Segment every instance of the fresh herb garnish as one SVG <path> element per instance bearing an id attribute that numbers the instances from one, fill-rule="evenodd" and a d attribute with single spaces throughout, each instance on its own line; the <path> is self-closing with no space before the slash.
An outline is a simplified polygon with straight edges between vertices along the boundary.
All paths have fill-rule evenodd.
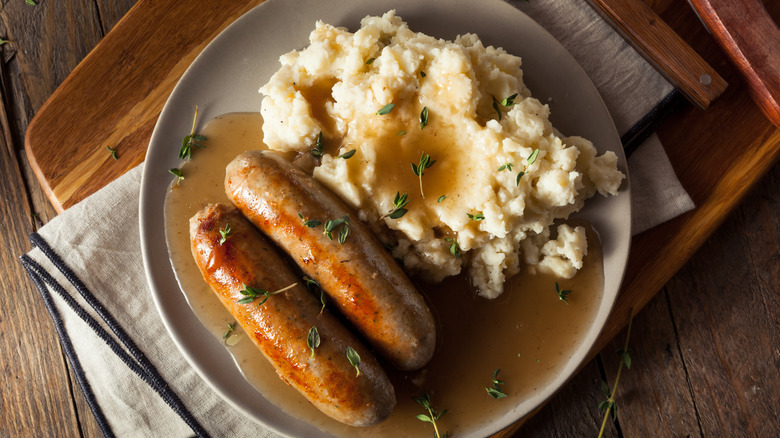
<path id="1" fill-rule="evenodd" d="M 310 154 L 316 159 L 318 159 L 322 157 L 324 153 L 324 151 L 322 139 L 322 132 L 320 132 L 316 138 L 315 147 L 309 150 Z"/>
<path id="2" fill-rule="evenodd" d="M 401 195 L 400 192 L 397 192 L 394 199 L 393 204 L 393 208 L 380 218 L 380 220 L 386 217 L 390 217 L 392 219 L 398 219 L 405 215 L 408 211 L 405 207 L 409 201 L 407 193 Z"/>
<path id="3" fill-rule="evenodd" d="M 253 302 L 255 299 L 260 298 L 258 305 L 264 304 L 270 296 L 283 292 L 292 288 L 299 283 L 294 283 L 290 285 L 278 290 L 271 292 L 261 289 L 248 286 L 242 284 L 243 289 L 239 291 L 245 297 L 236 302 L 239 304 L 247 304 Z"/>
<path id="4" fill-rule="evenodd" d="M 519 185 L 519 183 L 522 177 L 524 176 L 525 172 L 521 171 L 519 171 L 517 176 L 516 179 L 516 185 L 520 186 Z"/>
<path id="5" fill-rule="evenodd" d="M 395 105 L 394 103 L 391 103 L 384 105 L 381 109 L 377 111 L 376 115 L 385 115 L 389 113 L 394 109 Z"/>
<path id="6" fill-rule="evenodd" d="M 232 322 L 234 323 L 229 323 L 227 324 L 228 328 L 228 330 L 223 334 L 222 339 L 225 339 L 229 337 L 233 332 L 235 328 L 236 324 L 236 322 Z"/>
<path id="7" fill-rule="evenodd" d="M 446 195 L 442 195 L 437 199 L 437 203 L 442 203 L 440 202 L 444 201 L 447 196 Z"/>
<path id="8" fill-rule="evenodd" d="M 407 134 L 407 131 L 405 130 L 400 130 L 402 131 L 398 131 L 397 134 L 399 136 L 403 136 Z"/>
<path id="9" fill-rule="evenodd" d="M 434 429 L 434 438 L 447 438 L 449 433 L 445 433 L 442 437 L 439 432 L 437 422 L 447 412 L 446 408 L 438 413 L 432 406 L 430 396 L 426 391 L 421 396 L 413 397 L 413 400 L 427 411 L 427 414 L 420 414 L 416 416 L 418 420 L 431 423 Z"/>
<path id="10" fill-rule="evenodd" d="M 632 326 L 633 316 L 633 307 L 630 311 L 625 342 L 623 348 L 616 351 L 620 359 L 616 375 L 614 384 L 611 390 L 606 382 L 602 381 L 602 391 L 607 399 L 599 403 L 598 407 L 599 411 L 604 413 L 604 416 L 598 438 L 603 436 L 607 419 L 611 411 L 613 417 L 613 421 L 617 420 L 616 414 L 617 410 L 615 398 L 615 394 L 617 389 L 623 366 L 630 369 L 631 363 L 628 346 Z"/>
<path id="11" fill-rule="evenodd" d="M 195 129 L 197 121 L 198 110 L 198 106 L 196 104 L 195 111 L 191 131 L 189 135 L 185 136 L 182 140 L 182 146 L 179 151 L 178 157 L 181 159 L 185 159 L 190 160 L 192 155 L 192 147 L 195 146 L 200 148 L 204 148 L 206 147 L 199 143 L 198 142 L 207 140 L 207 138 L 201 135 L 195 134 Z"/>
<path id="12" fill-rule="evenodd" d="M 176 183 L 177 181 L 177 183 L 185 179 L 182 172 L 180 168 L 172 168 L 168 170 L 169 172 L 170 173 L 177 177 Z"/>
<path id="13" fill-rule="evenodd" d="M 226 223 L 224 229 L 220 229 L 219 232 L 221 237 L 219 243 L 221 245 L 223 244 L 232 233 L 232 231 L 229 222 L 227 225 Z"/>
<path id="14" fill-rule="evenodd" d="M 422 76 L 423 78 L 427 76 L 425 72 L 426 71 L 420 71 L 421 78 Z"/>
<path id="15" fill-rule="evenodd" d="M 567 297 L 572 291 L 570 290 L 561 290 L 558 283 L 556 282 L 555 281 L 554 288 L 559 300 L 564 302 L 568 305 L 569 303 Z"/>
<path id="16" fill-rule="evenodd" d="M 111 156 L 115 161 L 118 160 L 118 155 L 117 157 L 116 149 L 109 146 L 106 146 L 106 147 L 110 153 Z"/>
<path id="17" fill-rule="evenodd" d="M 540 149 L 536 148 L 527 159 L 527 166 L 529 166 L 533 164 L 538 156 L 539 150 Z"/>
<path id="18" fill-rule="evenodd" d="M 503 116 L 499 106 L 499 102 L 493 96 L 492 101 L 492 106 L 497 115 L 499 121 L 501 121 Z"/>
<path id="19" fill-rule="evenodd" d="M 429 111 L 426 105 L 421 112 L 419 119 L 420 123 L 420 128 L 422 129 L 426 126 L 427 126 L 429 118 Z"/>
<path id="20" fill-rule="evenodd" d="M 366 65 L 370 65 L 374 62 L 376 58 L 372 58 L 374 57 L 370 58 L 365 62 Z"/>
<path id="21" fill-rule="evenodd" d="M 322 222 L 318 220 L 304 218 L 304 217 L 299 211 L 298 215 L 299 217 L 302 221 L 303 225 L 309 228 L 314 228 L 322 224 Z"/>
<path id="22" fill-rule="evenodd" d="M 312 326 L 309 331 L 307 337 L 307 345 L 311 350 L 311 357 L 313 358 L 315 353 L 315 349 L 320 346 L 320 336 L 318 330 L 316 326 Z"/>
<path id="23" fill-rule="evenodd" d="M 510 107 L 514 105 L 514 100 L 518 95 L 517 93 L 505 98 L 500 102 L 502 106 L 506 107 Z"/>
<path id="24" fill-rule="evenodd" d="M 458 243 L 455 239 L 451 238 L 445 238 L 445 241 L 450 243 L 449 250 L 450 253 L 457 258 L 461 258 L 461 249 Z"/>
<path id="25" fill-rule="evenodd" d="M 326 220 L 324 227 L 324 234 L 330 239 L 328 240 L 333 240 L 332 232 L 340 227 L 337 239 L 340 244 L 343 244 L 349 234 L 349 216 L 345 215 L 343 218 L 331 220 Z"/>
<path id="26" fill-rule="evenodd" d="M 500 167 L 498 169 L 499 172 L 505 170 L 505 169 L 511 171 L 512 171 L 512 167 L 515 165 L 512 163 L 506 162 L 508 163 L 506 163 Z"/>
<path id="27" fill-rule="evenodd" d="M 25 0 L 26 5 L 35 6 L 38 4 L 33 0 Z"/>
<path id="28" fill-rule="evenodd" d="M 508 396 L 501 390 L 500 386 L 504 384 L 504 381 L 498 379 L 498 375 L 501 369 L 497 369 L 493 374 L 492 383 L 492 387 L 485 387 L 485 389 L 490 396 L 496 399 L 504 398 Z"/>
<path id="29" fill-rule="evenodd" d="M 343 154 L 338 156 L 338 158 L 347 159 L 351 158 L 355 153 L 357 149 L 353 149 Z"/>
<path id="30" fill-rule="evenodd" d="M 472 220 L 476 221 L 480 221 L 485 219 L 485 217 L 483 213 L 478 213 L 475 215 L 473 215 L 469 213 L 467 213 L 467 216 Z"/>
<path id="31" fill-rule="evenodd" d="M 346 355 L 350 363 L 356 370 L 356 377 L 360 375 L 359 366 L 361 362 L 361 359 L 359 355 L 351 346 L 347 346 Z"/>
<path id="32" fill-rule="evenodd" d="M 425 199 L 422 184 L 422 176 L 424 175 L 424 171 L 432 166 L 437 160 L 430 160 L 430 156 L 423 151 L 419 160 L 418 164 L 410 163 L 413 171 L 414 175 L 418 176 L 419 180 L 420 190 L 422 198 Z"/>

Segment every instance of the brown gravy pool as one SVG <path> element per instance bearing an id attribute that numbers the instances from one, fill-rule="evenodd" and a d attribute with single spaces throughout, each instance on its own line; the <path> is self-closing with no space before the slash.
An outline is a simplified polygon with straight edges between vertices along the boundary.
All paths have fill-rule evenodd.
<path id="1" fill-rule="evenodd" d="M 558 280 L 552 276 L 520 274 L 509 281 L 504 294 L 493 301 L 476 297 L 464 275 L 433 285 L 415 281 L 426 297 L 436 317 L 439 331 L 437 350 L 431 363 L 422 370 L 403 374 L 385 366 L 395 387 L 398 405 L 386 421 L 370 428 L 353 428 L 337 422 L 322 414 L 293 389 L 279 379 L 272 367 L 250 340 L 238 329 L 224 342 L 249 382 L 267 398 L 295 417 L 302 418 L 333 435 L 349 437 L 384 436 L 418 436 L 428 438 L 433 434 L 431 426 L 415 418 L 424 411 L 411 399 L 427 390 L 436 409 L 449 411 L 439 420 L 440 430 L 458 436 L 501 418 L 516 405 L 543 389 L 566 365 L 594 318 L 601 301 L 603 288 L 602 258 L 597 236 L 588 226 L 589 252 L 583 269 L 571 280 Z M 221 340 L 233 320 L 202 278 L 190 252 L 188 219 L 209 202 L 228 202 L 223 187 L 225 166 L 238 154 L 247 150 L 263 148 L 260 115 L 256 113 L 235 113 L 218 117 L 207 124 L 200 132 L 209 139 L 203 143 L 208 147 L 193 151 L 193 160 L 181 166 L 186 179 L 169 190 L 165 205 L 166 236 L 174 271 L 192 309 L 208 329 Z M 493 372 L 499 368 L 506 399 L 492 399 L 485 390 L 491 383 Z M 571 289 L 569 305 L 558 300 L 553 286 L 557 280 L 562 289 Z"/>

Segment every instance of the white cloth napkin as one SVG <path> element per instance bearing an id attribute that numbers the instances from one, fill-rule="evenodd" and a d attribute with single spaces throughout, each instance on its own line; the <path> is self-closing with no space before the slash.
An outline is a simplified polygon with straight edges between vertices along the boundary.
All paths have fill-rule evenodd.
<path id="1" fill-rule="evenodd" d="M 35 247 L 22 260 L 54 319 L 64 349 L 96 418 L 107 436 L 172 437 L 199 435 L 271 437 L 277 435 L 250 420 L 216 395 L 188 364 L 169 336 L 152 300 L 142 264 L 137 215 L 142 164 L 54 219 L 30 237 Z M 537 0 L 533 2 L 510 1 L 549 30 L 581 63 L 601 92 L 624 139 L 641 135 L 642 128 L 657 118 L 674 90 L 583 2 L 576 0 Z M 629 159 L 635 234 L 693 208 L 693 203 L 679 183 L 658 138 L 651 134 Z"/>

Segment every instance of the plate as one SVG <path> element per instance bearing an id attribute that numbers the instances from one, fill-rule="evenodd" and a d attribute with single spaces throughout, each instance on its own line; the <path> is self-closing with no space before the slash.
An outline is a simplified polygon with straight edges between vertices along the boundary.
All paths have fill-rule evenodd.
<path id="1" fill-rule="evenodd" d="M 191 310 L 179 288 L 168 258 L 163 213 L 166 190 L 171 179 L 168 169 L 179 165 L 176 152 L 183 133 L 189 132 L 194 105 L 200 106 L 199 120 L 206 121 L 227 112 L 259 112 L 261 97 L 257 90 L 279 66 L 278 57 L 288 51 L 305 47 L 316 20 L 356 30 L 363 16 L 381 14 L 394 8 L 413 30 L 450 40 L 462 33 L 477 33 L 486 45 L 500 46 L 523 59 L 524 81 L 535 97 L 551 105 L 551 121 L 562 132 L 591 139 L 601 154 L 610 149 L 618 155 L 620 169 L 626 174 L 626 162 L 615 126 L 600 96 L 581 67 L 551 35 L 519 10 L 499 0 L 483 1 L 461 0 L 420 2 L 413 0 L 344 1 L 302 0 L 296 1 L 268 0 L 238 19 L 208 45 L 181 78 L 162 111 L 150 141 L 140 193 L 140 237 L 147 278 L 158 310 L 173 340 L 194 369 L 217 393 L 236 408 L 270 428 L 284 435 L 313 437 L 328 436 L 313 426 L 289 416 L 248 385 L 222 343 L 205 328 Z M 627 261 L 630 239 L 630 196 L 627 180 L 617 197 L 593 197 L 578 215 L 593 224 L 600 236 L 604 255 L 604 295 L 594 321 L 578 346 L 571 351 L 571 358 L 560 375 L 534 396 L 521 401 L 497 422 L 470 432 L 477 436 L 485 436 L 508 426 L 540 405 L 564 384 L 578 369 L 601 331 L 616 299 Z"/>

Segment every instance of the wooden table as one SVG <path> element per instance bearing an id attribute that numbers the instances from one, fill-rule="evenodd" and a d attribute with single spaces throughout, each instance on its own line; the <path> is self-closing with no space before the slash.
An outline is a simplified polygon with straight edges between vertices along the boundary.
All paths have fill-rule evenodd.
<path id="1" fill-rule="evenodd" d="M 684 186 L 688 189 L 699 209 L 635 237 L 623 299 L 645 309 L 635 316 L 631 338 L 632 368 L 622 374 L 617 398 L 619 423 L 609 422 L 606 436 L 777 436 L 780 432 L 780 244 L 780 166 L 774 165 L 780 153 L 780 131 L 766 122 L 745 92 L 744 85 L 684 2 L 674 0 L 647 0 L 650 5 L 731 84 L 725 94 L 706 112 L 685 106 L 660 127 L 659 133 Z M 31 118 L 79 62 L 133 5 L 134 0 L 38 0 L 35 7 L 16 0 L 5 3 L 0 12 L 0 36 L 12 42 L 2 45 L 0 127 L 0 220 L 7 228 L 0 236 L 0 258 L 6 274 L 0 277 L 0 436 L 100 436 L 100 432 L 76 386 L 40 297 L 16 258 L 30 248 L 26 236 L 56 215 L 24 152 L 24 136 Z M 593 359 L 550 403 L 520 429 L 518 436 L 596 436 L 602 419 L 597 407 L 603 398 L 600 380 L 613 381 L 619 360 L 613 352 L 622 345 L 629 308 L 619 306 Z M 772 16 L 780 20 L 780 2 L 766 2 Z"/>

